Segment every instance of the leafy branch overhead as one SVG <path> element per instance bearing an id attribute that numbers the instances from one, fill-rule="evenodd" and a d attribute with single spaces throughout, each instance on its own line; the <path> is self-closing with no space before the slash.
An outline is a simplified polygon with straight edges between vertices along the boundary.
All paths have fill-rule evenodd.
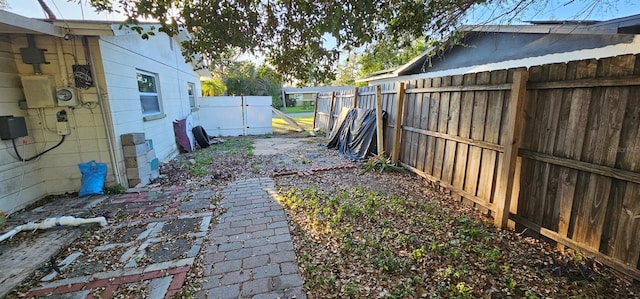
<path id="1" fill-rule="evenodd" d="M 238 50 L 242 52 L 259 52 L 266 56 L 270 64 L 286 77 L 299 79 L 304 83 L 311 80 L 322 81 L 333 78 L 333 68 L 341 50 L 350 50 L 366 45 L 380 43 L 405 47 L 418 38 L 427 36 L 431 40 L 439 40 L 451 34 L 456 26 L 460 24 L 466 14 L 479 5 L 496 8 L 494 13 L 486 17 L 487 22 L 496 17 L 514 17 L 523 9 L 533 4 L 535 0 L 419 0 L 415 1 L 397 0 L 364 1 L 358 0 L 344 0 L 340 1 L 326 0 L 311 1 L 303 0 L 212 0 L 91 0 L 90 4 L 99 10 L 121 13 L 127 17 L 130 23 L 137 24 L 137 20 L 150 19 L 158 20 L 161 24 L 160 30 L 172 35 L 178 33 L 181 28 L 186 28 L 193 38 L 185 44 L 186 54 L 202 53 L 211 62 L 230 50 Z M 335 45 L 327 41 L 335 40 Z M 591 3 L 596 0 L 584 0 Z"/>

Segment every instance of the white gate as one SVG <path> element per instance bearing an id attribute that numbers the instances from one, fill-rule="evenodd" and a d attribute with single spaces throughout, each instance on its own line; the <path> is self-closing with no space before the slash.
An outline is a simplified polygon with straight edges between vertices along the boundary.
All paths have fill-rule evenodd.
<path id="1" fill-rule="evenodd" d="M 217 96 L 215 97 L 203 97 L 199 99 L 199 112 L 200 124 L 207 132 L 210 136 L 228 136 L 251 135 L 272 134 L 272 126 L 271 97 L 267 96 Z"/>
<path id="2" fill-rule="evenodd" d="M 271 108 L 272 100 L 271 96 L 243 96 L 244 103 L 245 135 L 255 135 L 272 134 L 272 112 Z"/>

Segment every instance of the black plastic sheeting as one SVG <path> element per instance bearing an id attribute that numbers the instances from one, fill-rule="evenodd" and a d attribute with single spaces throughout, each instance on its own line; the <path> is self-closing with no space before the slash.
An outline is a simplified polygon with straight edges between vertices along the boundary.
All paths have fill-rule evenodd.
<path id="1" fill-rule="evenodd" d="M 377 152 L 376 109 L 359 109 L 351 108 L 348 112 L 343 122 L 339 125 L 338 130 L 331 139 L 327 145 L 328 149 L 337 149 L 340 155 L 354 161 L 361 161 L 371 155 L 375 155 Z M 383 111 L 383 123 L 386 119 L 386 112 Z"/>

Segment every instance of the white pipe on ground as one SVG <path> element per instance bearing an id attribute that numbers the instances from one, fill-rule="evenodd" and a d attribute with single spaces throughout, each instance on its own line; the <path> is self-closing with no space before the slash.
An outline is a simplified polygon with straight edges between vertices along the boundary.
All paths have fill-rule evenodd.
<path id="1" fill-rule="evenodd" d="M 78 218 L 71 216 L 60 216 L 58 217 L 48 218 L 41 222 L 37 223 L 30 222 L 24 225 L 21 225 L 16 227 L 10 231 L 0 236 L 0 242 L 12 237 L 18 233 L 22 231 L 34 230 L 41 229 L 46 229 L 54 227 L 65 226 L 77 226 L 82 224 L 93 223 L 99 223 L 103 227 L 107 225 L 106 217 L 84 218 Z"/>

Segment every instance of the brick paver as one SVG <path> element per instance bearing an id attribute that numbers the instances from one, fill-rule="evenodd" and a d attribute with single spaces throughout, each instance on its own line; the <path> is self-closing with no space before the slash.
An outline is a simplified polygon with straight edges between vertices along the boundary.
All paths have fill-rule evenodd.
<path id="1" fill-rule="evenodd" d="M 132 208 L 137 213 L 148 213 L 147 209 L 165 208 L 165 213 L 146 218 L 141 218 L 103 228 L 116 234 L 131 232 L 130 239 L 112 238 L 93 248 L 93 252 L 113 252 L 121 268 L 76 273 L 72 271 L 61 275 L 53 271 L 42 279 L 40 283 L 27 292 L 26 297 L 95 298 L 111 298 L 119 296 L 131 285 L 146 283 L 149 298 L 166 298 L 181 297 L 179 293 L 189 279 L 188 273 L 200 254 L 205 267 L 204 272 L 206 281 L 202 284 L 202 289 L 195 294 L 197 298 L 306 298 L 285 213 L 275 197 L 277 193 L 274 181 L 270 178 L 260 178 L 234 182 L 222 192 L 223 198 L 220 203 L 226 209 L 213 229 L 209 231 L 214 212 L 198 210 L 202 203 L 181 202 L 183 188 L 173 188 L 164 192 L 145 192 L 137 194 L 125 194 L 112 199 L 111 204 L 140 204 Z M 146 257 L 151 258 L 155 248 L 164 243 L 172 223 L 183 220 L 195 227 L 185 228 L 185 244 L 182 255 L 165 260 L 161 254 L 153 263 L 138 264 L 139 260 Z M 85 257 L 79 252 L 70 252 L 61 263 L 61 267 L 78 267 L 82 269 Z M 210 194 L 206 192 L 201 195 L 208 198 Z M 197 211 L 190 211 L 195 207 Z"/>
<path id="2" fill-rule="evenodd" d="M 276 191 L 274 182 L 270 177 L 237 181 L 224 190 L 221 204 L 227 211 L 219 217 L 219 222 L 210 233 L 211 238 L 210 243 L 205 245 L 205 273 L 207 282 L 197 294 L 198 298 L 307 298 L 302 287 L 304 282 L 298 271 L 294 249 L 284 211 L 275 198 Z"/>

